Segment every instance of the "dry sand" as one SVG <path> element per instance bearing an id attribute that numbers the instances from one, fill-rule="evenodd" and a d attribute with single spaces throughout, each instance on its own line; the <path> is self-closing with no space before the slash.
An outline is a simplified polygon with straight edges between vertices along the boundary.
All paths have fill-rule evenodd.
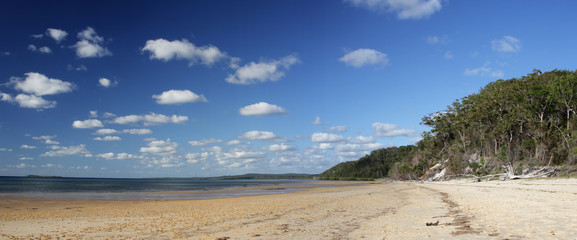
<path id="1" fill-rule="evenodd" d="M 574 178 L 553 180 L 527 180 L 468 183 L 455 181 L 439 183 L 384 183 L 309 189 L 293 193 L 207 200 L 118 201 L 58 200 L 4 200 L 0 202 L 0 239 L 577 239 L 577 182 Z"/>

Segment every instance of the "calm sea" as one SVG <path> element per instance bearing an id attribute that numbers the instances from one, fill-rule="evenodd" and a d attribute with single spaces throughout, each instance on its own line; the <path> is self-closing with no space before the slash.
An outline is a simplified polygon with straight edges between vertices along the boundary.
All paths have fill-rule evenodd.
<path id="1" fill-rule="evenodd" d="M 310 184 L 314 180 L 206 180 L 184 179 L 129 179 L 107 178 L 46 178 L 24 177 L 0 177 L 0 199 L 27 198 L 72 199 L 132 200 L 160 200 L 183 199 L 205 199 L 283 193 L 297 189 Z"/>

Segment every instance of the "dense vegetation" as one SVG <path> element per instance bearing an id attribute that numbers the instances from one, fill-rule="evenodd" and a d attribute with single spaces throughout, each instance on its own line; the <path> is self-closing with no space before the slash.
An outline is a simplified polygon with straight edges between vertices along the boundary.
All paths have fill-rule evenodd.
<path id="1" fill-rule="evenodd" d="M 326 171 L 319 175 L 319 178 L 329 180 L 369 180 L 386 177 L 394 164 L 401 161 L 409 156 L 416 147 L 414 146 L 403 146 L 398 148 L 396 147 L 374 150 L 370 154 L 363 157 L 356 161 L 346 162 L 341 163 Z"/>
<path id="2" fill-rule="evenodd" d="M 355 177 L 382 177 L 374 174 L 380 169 L 387 177 L 403 179 L 415 179 L 423 176 L 429 168 L 438 163 L 450 174 L 456 175 L 465 173 L 479 175 L 501 172 L 504 165 L 512 165 L 518 172 L 539 166 L 562 166 L 567 170 L 573 170 L 577 162 L 577 72 L 557 70 L 543 73 L 537 69 L 526 76 L 507 80 L 499 80 L 488 84 L 477 93 L 458 99 L 444 110 L 423 117 L 422 124 L 430 127 L 431 131 L 423 133 L 423 139 L 401 159 L 396 158 L 386 159 L 390 155 L 371 154 L 351 163 L 341 163 L 333 168 L 341 166 L 338 171 L 332 168 L 320 175 L 333 178 L 350 176 L 353 172 Z M 369 167 L 358 162 L 378 163 Z M 329 172 L 339 172 L 343 175 L 329 175 Z M 393 150 L 380 149 L 373 152 Z"/>

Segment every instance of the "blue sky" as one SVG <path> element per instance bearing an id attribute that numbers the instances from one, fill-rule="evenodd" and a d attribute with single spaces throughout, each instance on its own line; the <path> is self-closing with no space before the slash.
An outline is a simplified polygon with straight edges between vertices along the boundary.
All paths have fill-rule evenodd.
<path id="1" fill-rule="evenodd" d="M 119 1 L 84 2 L 80 1 L 9 1 L 1 4 L 0 77 L 0 175 L 46 175 L 104 177 L 177 177 L 210 176 L 250 173 L 319 173 L 340 162 L 354 160 L 377 148 L 414 144 L 427 129 L 419 124 L 422 116 L 446 109 L 454 100 L 476 92 L 489 82 L 523 76 L 533 70 L 576 69 L 577 39 L 571 28 L 577 21 L 575 1 L 456 1 L 448 0 L 242 1 L 141 1 L 137 4 Z"/>

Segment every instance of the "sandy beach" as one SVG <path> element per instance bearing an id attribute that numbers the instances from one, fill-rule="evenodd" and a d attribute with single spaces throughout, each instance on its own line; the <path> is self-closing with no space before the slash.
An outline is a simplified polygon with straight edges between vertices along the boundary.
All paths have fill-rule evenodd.
<path id="1" fill-rule="evenodd" d="M 577 179 L 555 179 L 551 180 L 526 180 L 479 182 L 454 181 L 434 183 L 369 183 L 356 186 L 344 186 L 306 189 L 290 193 L 206 200 L 117 201 L 103 200 L 65 200 L 19 199 L 4 200 L 0 202 L 0 239 L 330 239 L 577 239 Z"/>

